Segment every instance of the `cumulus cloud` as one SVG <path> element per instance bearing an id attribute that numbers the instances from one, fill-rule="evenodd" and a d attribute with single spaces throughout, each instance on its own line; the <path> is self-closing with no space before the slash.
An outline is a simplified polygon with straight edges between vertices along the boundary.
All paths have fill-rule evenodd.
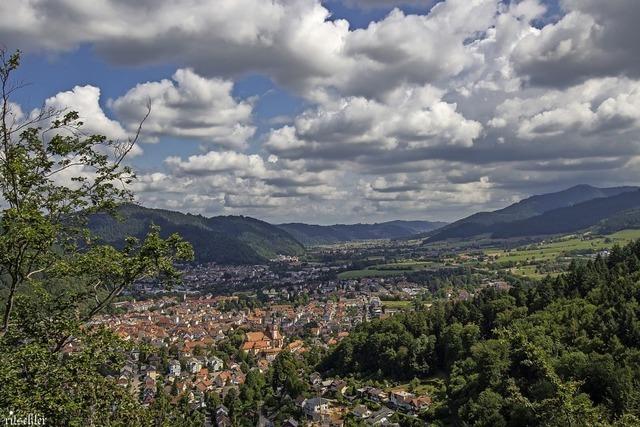
<path id="1" fill-rule="evenodd" d="M 208 213 L 245 213 L 276 220 L 300 219 L 323 222 L 402 217 L 452 219 L 478 210 L 501 207 L 521 197 L 579 183 L 608 185 L 637 183 L 640 177 L 640 67 L 636 23 L 640 17 L 640 3 L 633 0 L 560 0 L 561 12 L 553 18 L 542 0 L 339 0 L 357 8 L 380 7 L 391 11 L 362 28 L 353 28 L 347 20 L 331 17 L 332 0 L 188 0 L 179 4 L 168 0 L 73 2 L 62 0 L 6 0 L 0 3 L 0 40 L 28 51 L 67 52 L 87 43 L 98 55 L 116 65 L 174 64 L 178 69 L 171 78 L 143 83 L 107 103 L 117 122 L 102 110 L 97 87 L 80 86 L 52 97 L 47 105 L 77 109 L 92 128 L 85 130 L 123 139 L 131 134 L 146 112 L 147 101 L 152 101 L 152 114 L 144 125 L 144 143 L 169 139 L 198 140 L 201 152 L 185 154 L 182 141 L 160 166 L 147 167 L 134 187 L 143 204 Z M 303 107 L 260 117 L 269 106 L 251 98 L 234 98 L 234 80 L 250 74 L 264 75 L 287 93 L 301 99 Z M 409 13 L 393 6 L 408 5 L 424 7 L 424 13 Z"/>
<path id="2" fill-rule="evenodd" d="M 432 5 L 437 0 L 343 0 L 344 4 L 350 7 L 356 7 L 364 9 L 369 9 L 384 8 L 402 6 L 423 6 L 425 9 Z M 339 0 L 333 0 L 337 2 L 341 0 Z"/>
<path id="3" fill-rule="evenodd" d="M 182 2 L 147 0 L 132 2 L 106 0 L 98 3 L 70 2 L 65 0 L 31 1 L 10 0 L 0 4 L 0 38 L 9 44 L 32 50 L 44 49 L 56 51 L 68 51 L 83 43 L 91 43 L 97 51 L 112 61 L 121 64 L 138 65 L 168 61 L 188 64 L 207 76 L 240 74 L 249 71 L 260 71 L 273 75 L 280 83 L 299 86 L 309 77 L 330 76 L 340 65 L 339 51 L 349 27 L 346 21 L 329 21 L 329 12 L 316 0 L 273 1 L 253 0 L 192 0 Z"/>
<path id="4" fill-rule="evenodd" d="M 150 103 L 152 113 L 144 124 L 144 135 L 153 141 L 162 136 L 170 136 L 196 139 L 231 148 L 246 148 L 248 139 L 255 133 L 255 127 L 251 125 L 252 113 L 251 102 L 235 100 L 232 95 L 233 83 L 227 80 L 217 79 L 207 79 L 198 75 L 189 69 L 178 69 L 173 76 L 173 80 L 164 79 L 158 82 L 150 82 L 139 84 L 121 97 L 110 101 L 109 105 L 130 130 L 135 129 L 146 114 Z"/>
<path id="5" fill-rule="evenodd" d="M 417 148 L 447 145 L 471 146 L 482 130 L 482 124 L 467 119 L 456 111 L 456 105 L 441 101 L 442 92 L 432 87 L 401 87 L 391 93 L 381 102 L 361 97 L 342 98 L 336 101 L 305 112 L 297 117 L 293 126 L 286 126 L 272 131 L 265 145 L 266 148 L 282 157 L 303 158 L 308 156 L 347 160 L 369 153 L 378 153 L 382 155 L 391 150 L 409 150 Z"/>
<path id="6" fill-rule="evenodd" d="M 345 40 L 344 53 L 354 61 L 347 72 L 335 77 L 333 84 L 342 91 L 370 97 L 405 83 L 421 85 L 455 77 L 482 59 L 473 55 L 466 43 L 468 39 L 478 37 L 478 32 L 484 31 L 492 25 L 497 9 L 498 1 L 486 0 L 477 0 L 469 1 L 451 0 L 435 5 L 428 15 L 407 15 L 395 8 L 386 18 L 378 22 L 373 22 L 366 28 L 352 31 Z"/>
<path id="7" fill-rule="evenodd" d="M 575 135 L 604 137 L 604 134 L 612 133 L 617 135 L 633 130 L 640 130 L 640 82 L 624 78 L 611 77 L 600 79 L 593 79 L 565 90 L 555 90 L 527 98 L 515 98 L 507 100 L 496 108 L 497 115 L 488 123 L 493 127 L 498 128 L 512 127 L 516 129 L 517 136 L 526 139 L 546 137 L 555 137 L 570 133 Z"/>
<path id="8" fill-rule="evenodd" d="M 14 129 L 22 123 L 25 119 L 25 115 L 20 105 L 10 101 L 6 105 L 6 109 L 5 108 L 5 102 L 3 99 L 0 103 L 0 110 L 6 110 L 6 117 L 7 123 L 9 129 Z"/>
<path id="9" fill-rule="evenodd" d="M 134 65 L 165 62 L 188 65 L 204 76 L 235 76 L 249 72 L 259 72 L 270 75 L 277 83 L 311 97 L 321 97 L 328 91 L 336 89 L 345 94 L 370 96 L 388 90 L 398 83 L 423 84 L 452 77 L 481 59 L 470 55 L 465 42 L 492 26 L 499 4 L 499 0 L 450 0 L 438 4 L 426 15 L 407 15 L 396 9 L 385 18 L 363 29 L 351 30 L 346 20 L 332 20 L 330 11 L 317 0 L 192 0 L 180 4 L 166 0 L 126 2 L 110 0 L 89 4 L 61 0 L 29 1 L 8 0 L 0 5 L 0 39 L 25 49 L 70 50 L 83 43 L 91 43 L 99 53 L 116 63 Z"/>
<path id="10" fill-rule="evenodd" d="M 640 18 L 640 3 L 634 0 L 613 0 L 604 2 L 597 0 L 562 0 L 561 5 L 567 13 L 556 23 L 550 24 L 520 40 L 512 58 L 518 72 L 528 77 L 533 84 L 553 86 L 564 86 L 583 81 L 588 78 L 612 75 L 640 76 L 640 47 L 637 42 L 637 23 Z"/>
<path id="11" fill-rule="evenodd" d="M 230 151 L 209 151 L 209 152 L 184 158 L 173 156 L 166 159 L 167 172 L 143 174 L 134 185 L 134 189 L 142 202 L 148 202 L 158 206 L 169 207 L 168 203 L 176 203 L 180 200 L 194 210 L 203 213 L 213 213 L 223 210 L 228 213 L 262 212 L 268 210 L 287 212 L 292 205 L 299 206 L 301 210 L 310 203 L 322 203 L 347 195 L 335 186 L 340 176 L 327 171 L 317 172 L 307 171 L 304 162 L 296 161 L 271 161 L 258 154 L 247 154 Z M 166 201 L 161 201 L 160 193 Z"/>
<path id="12" fill-rule="evenodd" d="M 357 191 L 368 205 L 368 209 L 373 212 L 384 213 L 391 211 L 401 215 L 409 213 L 417 216 L 422 212 L 429 212 L 436 215 L 446 206 L 446 210 L 455 209 L 462 213 L 471 206 L 484 205 L 491 203 L 500 203 L 500 192 L 487 176 L 483 176 L 474 181 L 459 183 L 451 182 L 442 176 L 428 171 L 427 172 L 408 175 L 404 174 L 392 175 L 385 177 L 378 177 L 371 180 L 361 179 L 358 184 Z"/>
<path id="13" fill-rule="evenodd" d="M 84 86 L 75 86 L 72 90 L 60 92 L 53 96 L 46 99 L 42 109 L 36 109 L 30 112 L 29 118 L 34 119 L 43 111 L 51 111 L 55 113 L 53 117 L 46 116 L 45 122 L 36 124 L 42 127 L 50 126 L 54 120 L 67 112 L 74 111 L 78 113 L 78 117 L 81 124 L 78 129 L 73 131 L 85 136 L 92 135 L 103 135 L 109 139 L 116 141 L 132 140 L 135 136 L 135 130 L 131 132 L 125 129 L 119 122 L 108 117 L 100 104 L 101 91 L 97 86 L 86 85 Z M 143 151 L 139 144 L 134 144 L 129 154 L 130 158 L 141 155 Z M 69 134 L 70 130 L 59 129 L 58 132 Z"/>
<path id="14" fill-rule="evenodd" d="M 205 154 L 191 156 L 184 161 L 178 157 L 170 157 L 166 159 L 165 163 L 174 171 L 180 174 L 207 175 L 219 172 L 233 172 L 240 176 L 264 176 L 266 172 L 265 164 L 262 158 L 258 155 L 248 155 L 231 151 L 221 152 L 211 151 Z"/>
<path id="15" fill-rule="evenodd" d="M 94 134 L 104 135 L 112 139 L 117 140 L 126 139 L 130 134 L 123 128 L 119 122 L 111 119 L 107 116 L 100 105 L 100 88 L 89 85 L 84 86 L 75 86 L 72 90 L 61 92 L 47 99 L 44 104 L 44 110 L 52 109 L 56 111 L 75 111 L 79 114 L 79 119 L 83 124 L 81 128 L 82 132 L 89 135 Z"/>

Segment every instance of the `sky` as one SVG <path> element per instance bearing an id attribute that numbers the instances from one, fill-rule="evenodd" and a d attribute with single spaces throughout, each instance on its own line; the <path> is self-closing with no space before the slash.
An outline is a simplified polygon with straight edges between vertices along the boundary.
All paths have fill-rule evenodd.
<path id="1" fill-rule="evenodd" d="M 208 215 L 248 215 L 272 222 L 343 223 L 376 222 L 394 219 L 454 220 L 478 211 L 498 209 L 528 196 L 585 184 L 600 186 L 640 184 L 640 49 L 638 27 L 640 4 L 637 0 L 324 0 L 91 0 L 3 0 L 0 4 L 0 46 L 24 51 L 17 79 L 28 84 L 12 100 L 15 109 L 25 115 L 42 106 L 79 111 L 87 133 L 100 133 L 117 140 L 131 138 L 151 102 L 151 112 L 129 161 L 139 176 L 133 187 L 137 201 L 146 206 Z"/>

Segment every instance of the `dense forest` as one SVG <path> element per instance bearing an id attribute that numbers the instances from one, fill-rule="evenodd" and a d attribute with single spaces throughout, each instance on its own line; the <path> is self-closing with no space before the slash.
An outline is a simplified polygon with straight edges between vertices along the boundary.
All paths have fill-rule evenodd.
<path id="1" fill-rule="evenodd" d="M 600 234 L 610 234 L 620 230 L 629 229 L 635 229 L 640 228 L 640 209 L 630 209 L 610 217 L 602 221 L 595 227 L 595 231 Z"/>
<path id="2" fill-rule="evenodd" d="M 88 225 L 89 229 L 102 241 L 120 247 L 124 245 L 127 236 L 142 238 L 152 224 L 159 226 L 164 237 L 175 233 L 180 235 L 194 247 L 196 255 L 195 261 L 202 263 L 212 262 L 236 264 L 259 264 L 280 254 L 291 255 L 301 255 L 304 251 L 302 245 L 286 232 L 277 227 L 253 218 L 241 216 L 229 216 L 207 217 L 159 209 L 151 209 L 132 204 L 125 204 L 118 209 L 122 221 L 113 216 L 102 213 L 91 216 Z"/>
<path id="3" fill-rule="evenodd" d="M 434 294 L 447 288 L 455 288 L 457 289 L 468 288 L 472 289 L 482 283 L 484 276 L 475 272 L 473 268 L 466 266 L 453 267 L 430 270 L 421 270 L 408 273 L 406 277 L 408 281 L 419 284 L 430 292 Z"/>
<path id="4" fill-rule="evenodd" d="M 573 264 L 566 273 L 555 278 L 548 277 L 537 285 L 518 285 L 506 292 L 485 289 L 472 301 L 436 304 L 429 310 L 407 313 L 362 324 L 319 364 L 325 373 L 362 378 L 409 380 L 436 376 L 447 378 L 439 399 L 444 403 L 435 407 L 429 417 L 443 424 L 489 426 L 570 425 L 639 425 L 640 417 L 640 241 L 622 248 L 615 247 L 609 257 Z"/>
<path id="5" fill-rule="evenodd" d="M 298 223 L 279 224 L 278 227 L 292 235 L 298 241 L 308 246 L 331 244 L 356 240 L 387 239 L 394 239 L 407 238 L 422 233 L 434 230 L 447 224 L 442 222 L 418 221 L 408 221 L 396 220 L 387 222 L 371 224 L 341 224 L 325 226 L 321 225 L 314 225 Z"/>

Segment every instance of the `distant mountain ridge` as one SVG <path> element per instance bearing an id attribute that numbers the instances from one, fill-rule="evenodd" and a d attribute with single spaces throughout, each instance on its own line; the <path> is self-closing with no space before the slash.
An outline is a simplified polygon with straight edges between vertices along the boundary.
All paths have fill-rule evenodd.
<path id="1" fill-rule="evenodd" d="M 516 237 L 571 232 L 590 227 L 612 216 L 635 207 L 640 207 L 640 187 L 628 187 L 599 188 L 586 185 L 580 185 L 558 192 L 533 196 L 505 208 L 492 212 L 481 212 L 455 222 L 423 237 L 427 237 L 427 242 L 434 242 L 454 238 L 467 238 L 480 235 L 496 238 Z"/>
<path id="2" fill-rule="evenodd" d="M 571 206 L 548 211 L 541 215 L 522 220 L 516 221 L 502 225 L 499 229 L 493 232 L 493 237 L 500 238 L 569 233 L 586 229 L 621 213 L 640 206 L 640 190 L 636 190 L 609 197 L 597 198 Z"/>
<path id="3" fill-rule="evenodd" d="M 443 222 L 417 221 L 408 221 L 396 220 L 381 223 L 367 224 L 341 224 L 324 226 L 322 225 L 313 225 L 301 223 L 294 223 L 278 224 L 277 227 L 289 233 L 297 240 L 306 246 L 326 244 L 332 244 L 358 240 L 391 239 L 404 238 L 436 229 L 447 224 Z"/>
<path id="4" fill-rule="evenodd" d="M 89 221 L 89 228 L 97 237 L 110 244 L 121 245 L 127 235 L 142 238 L 147 232 L 151 224 L 159 225 L 163 237 L 177 232 L 194 246 L 197 263 L 214 262 L 228 264 L 252 264 L 261 263 L 278 255 L 299 255 L 304 253 L 304 247 L 290 235 L 281 229 L 265 222 L 253 218 L 241 216 L 221 216 L 209 218 L 201 216 L 160 209 L 151 209 L 129 203 L 118 209 L 124 220 L 120 222 L 105 214 L 94 215 Z"/>
<path id="5" fill-rule="evenodd" d="M 634 208 L 622 211 L 601 221 L 594 227 L 594 231 L 601 234 L 609 234 L 626 229 L 640 229 L 640 208 Z"/>
<path id="6" fill-rule="evenodd" d="M 152 224 L 160 226 L 163 236 L 177 232 L 194 246 L 197 263 L 214 262 L 226 264 L 251 264 L 262 263 L 279 255 L 302 255 L 306 246 L 339 243 L 356 240 L 423 238 L 428 243 L 451 239 L 463 239 L 485 237 L 498 239 L 567 233 L 588 229 L 598 232 L 613 232 L 624 228 L 640 228 L 640 187 L 597 188 L 586 185 L 580 185 L 559 192 L 533 196 L 495 212 L 481 212 L 450 224 L 426 221 L 394 221 L 372 224 L 342 224 L 325 226 L 296 223 L 273 225 L 257 219 L 243 216 L 220 216 L 208 218 L 201 216 L 128 204 L 119 208 L 124 221 L 120 222 L 106 214 L 93 215 L 89 221 L 89 228 L 99 240 L 118 246 L 123 244 L 126 236 L 144 237 Z"/>

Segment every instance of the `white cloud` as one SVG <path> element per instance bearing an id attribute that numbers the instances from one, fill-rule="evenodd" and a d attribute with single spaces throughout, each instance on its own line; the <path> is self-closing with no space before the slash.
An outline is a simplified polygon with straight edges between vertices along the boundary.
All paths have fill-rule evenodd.
<path id="1" fill-rule="evenodd" d="M 160 136 L 170 136 L 197 139 L 230 148 L 246 148 L 248 139 L 255 133 L 255 127 L 251 125 L 252 115 L 252 106 L 248 101 L 236 101 L 232 96 L 233 82 L 220 79 L 207 79 L 195 74 L 191 69 L 178 69 L 173 76 L 173 81 L 165 79 L 158 82 L 150 82 L 139 84 L 121 97 L 109 102 L 110 106 L 129 129 L 134 130 L 146 114 L 149 102 L 151 106 L 151 114 L 144 124 L 144 136 L 157 140 Z"/>
<path id="2" fill-rule="evenodd" d="M 590 136 L 611 133 L 619 134 L 633 130 L 640 130 L 640 81 L 612 77 L 601 79 L 593 79 L 565 90 L 553 90 L 541 94 L 534 92 L 529 98 L 515 98 L 507 100 L 497 107 L 495 116 L 488 124 L 497 128 L 514 127 L 519 138 L 530 139 L 540 137 L 555 137 L 567 134 L 577 134 Z"/>
<path id="3" fill-rule="evenodd" d="M 262 158 L 258 155 L 250 155 L 229 151 L 221 152 L 211 151 L 205 154 L 190 156 L 185 162 L 177 157 L 170 157 L 166 159 L 165 163 L 175 172 L 179 174 L 206 175 L 219 172 L 232 172 L 239 176 L 264 176 L 266 172 L 265 164 Z"/>
<path id="4" fill-rule="evenodd" d="M 380 8 L 384 8 L 402 6 L 423 6 L 425 11 L 429 9 L 427 8 L 434 4 L 436 0 L 344 0 L 345 4 L 350 7 L 358 7 L 366 10 Z M 342 0 L 333 0 L 339 2 Z"/>
<path id="5" fill-rule="evenodd" d="M 107 117 L 99 103 L 100 99 L 100 89 L 90 85 L 84 86 L 75 86 L 72 90 L 61 92 L 49 98 L 45 102 L 44 107 L 45 111 L 51 109 L 62 112 L 75 111 L 79 114 L 79 119 L 83 124 L 81 128 L 82 132 L 87 135 L 96 134 L 104 135 L 111 139 L 118 140 L 127 139 L 130 135 L 118 122 Z"/>
<path id="6" fill-rule="evenodd" d="M 187 205 L 203 213 L 211 213 L 208 205 L 191 205 L 193 200 L 202 201 L 214 197 L 216 208 L 232 213 L 238 213 L 245 209 L 256 211 L 276 208 L 285 210 L 292 204 L 305 206 L 312 202 L 317 203 L 346 196 L 344 192 L 337 189 L 335 185 L 340 176 L 329 172 L 307 172 L 304 162 L 279 161 L 275 163 L 256 154 L 247 154 L 229 151 L 210 151 L 204 154 L 191 156 L 185 159 L 170 157 L 166 159 L 168 173 L 154 173 L 142 175 L 134 187 L 142 201 L 164 206 L 157 198 L 157 194 L 165 194 L 168 200 L 182 200 Z"/>
<path id="7" fill-rule="evenodd" d="M 127 132 L 119 122 L 108 117 L 100 105 L 100 98 L 101 92 L 99 88 L 91 85 L 75 86 L 72 90 L 60 92 L 53 96 L 46 99 L 43 108 L 45 112 L 51 111 L 55 113 L 53 117 L 47 117 L 46 123 L 37 123 L 38 126 L 45 127 L 50 126 L 54 120 L 69 112 L 74 111 L 78 113 L 78 119 L 81 124 L 74 132 L 84 136 L 97 135 L 102 135 L 114 141 L 126 141 L 135 138 L 135 132 Z M 134 144 L 129 154 L 130 158 L 141 155 L 143 151 L 139 144 Z M 40 113 L 41 109 L 35 109 L 29 115 L 29 119 L 35 119 Z M 57 128 L 56 133 L 70 134 L 71 130 Z"/>
<path id="8" fill-rule="evenodd" d="M 115 63 L 131 65 L 168 62 L 187 65 L 203 76 L 235 76 L 251 72 L 265 73 L 280 84 L 312 98 L 325 96 L 325 92 L 336 89 L 347 95 L 377 95 L 403 83 L 423 84 L 453 77 L 482 58 L 470 54 L 465 42 L 492 27 L 499 0 L 450 0 L 436 5 L 428 15 L 406 15 L 396 9 L 381 21 L 372 23 L 365 29 L 350 30 L 348 21 L 331 19 L 330 11 L 317 0 L 192 0 L 178 3 L 167 0 L 126 2 L 110 0 L 89 3 L 60 0 L 7 1 L 0 3 L 0 38 L 9 44 L 35 50 L 68 51 L 84 43 L 91 43 L 97 51 Z"/>
<path id="9" fill-rule="evenodd" d="M 343 98 L 307 111 L 297 117 L 293 126 L 286 126 L 272 131 L 264 147 L 283 157 L 302 158 L 307 156 L 348 159 L 369 153 L 378 153 L 382 155 L 390 150 L 409 150 L 419 148 L 439 146 L 471 146 L 482 130 L 481 124 L 467 119 L 456 111 L 456 105 L 441 101 L 442 92 L 432 87 L 401 87 L 388 94 L 382 102 L 359 97 Z"/>
<path id="10" fill-rule="evenodd" d="M 48 105 L 78 109 L 89 127 L 85 131 L 123 139 L 132 133 L 145 112 L 149 98 L 154 108 L 143 130 L 146 143 L 165 138 L 198 140 L 203 153 L 185 157 L 179 145 L 161 166 L 142 174 L 134 187 L 145 204 L 208 213 L 245 213 L 270 218 L 328 221 L 361 220 L 363 215 L 383 219 L 395 216 L 454 218 L 481 209 L 497 208 L 531 192 L 543 192 L 583 182 L 606 185 L 638 182 L 640 150 L 640 52 L 636 38 L 640 2 L 633 0 L 561 0 L 562 15 L 552 18 L 541 0 L 445 0 L 427 12 L 428 0 L 347 0 L 352 4 L 389 7 L 399 3 L 425 4 L 425 14 L 408 14 L 398 9 L 358 30 L 330 14 L 331 3 L 318 0 L 160 0 L 76 2 L 65 0 L 0 1 L 0 41 L 31 51 L 63 52 L 87 44 L 100 56 L 117 65 L 172 64 L 180 68 L 171 79 L 142 83 L 108 104 L 119 121 L 112 120 L 101 108 L 98 88 L 80 86 L 51 98 Z M 234 99 L 234 79 L 250 74 L 263 74 L 291 95 L 303 97 L 303 111 L 266 119 L 254 118 L 254 98 Z M 259 134 L 257 123 L 275 127 Z M 167 147 L 149 146 L 147 151 Z"/>
<path id="11" fill-rule="evenodd" d="M 640 3 L 635 0 L 613 0 L 609 1 L 591 0 L 564 0 L 560 2 L 567 13 L 556 23 L 547 25 L 539 31 L 533 32 L 520 40 L 513 54 L 513 60 L 518 71 L 530 79 L 532 83 L 553 86 L 563 86 L 583 81 L 589 78 L 623 74 L 632 77 L 640 77 L 640 47 L 637 42 L 637 23 L 640 18 Z"/>

